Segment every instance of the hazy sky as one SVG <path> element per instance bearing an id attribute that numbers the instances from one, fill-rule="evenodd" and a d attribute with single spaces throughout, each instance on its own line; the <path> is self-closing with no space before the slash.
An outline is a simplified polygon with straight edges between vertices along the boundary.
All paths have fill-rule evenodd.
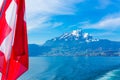
<path id="1" fill-rule="evenodd" d="M 33 0 L 26 0 L 26 15 L 27 19 L 28 33 L 29 43 L 41 44 L 45 42 L 47 40 L 60 35 L 66 32 L 69 32 L 75 29 L 77 29 L 81 28 L 85 30 L 85 32 L 91 33 L 95 38 L 101 38 L 113 40 L 120 41 L 120 0 Z"/>

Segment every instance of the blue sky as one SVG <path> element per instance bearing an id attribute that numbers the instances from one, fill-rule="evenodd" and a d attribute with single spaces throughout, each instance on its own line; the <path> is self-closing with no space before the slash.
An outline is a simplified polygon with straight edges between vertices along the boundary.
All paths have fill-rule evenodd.
<path id="1" fill-rule="evenodd" d="M 119 7 L 120 0 L 34 0 L 36 1 L 30 0 L 26 0 L 26 15 L 27 21 L 28 35 L 29 43 L 32 44 L 43 44 L 45 41 L 60 35 L 66 32 L 69 32 L 75 29 L 79 29 L 81 28 L 86 32 L 90 33 L 96 38 L 104 39 L 108 39 L 118 41 L 120 41 L 120 36 L 119 38 L 120 32 L 120 5 Z"/>

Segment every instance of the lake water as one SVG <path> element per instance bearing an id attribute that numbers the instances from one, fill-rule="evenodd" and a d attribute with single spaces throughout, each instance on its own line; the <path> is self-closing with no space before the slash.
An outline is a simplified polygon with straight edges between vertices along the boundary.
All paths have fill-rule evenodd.
<path id="1" fill-rule="evenodd" d="M 27 72 L 17 80 L 120 80 L 120 57 L 31 57 L 30 60 L 30 67 L 28 72 Z"/>

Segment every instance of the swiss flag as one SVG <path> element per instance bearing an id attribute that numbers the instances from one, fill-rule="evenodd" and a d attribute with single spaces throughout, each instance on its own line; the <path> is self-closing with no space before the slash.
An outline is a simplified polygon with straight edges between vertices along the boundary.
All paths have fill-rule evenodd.
<path id="1" fill-rule="evenodd" d="M 0 0 L 0 71 L 2 74 L 1 80 L 15 80 L 19 77 L 26 71 L 28 70 L 28 47 L 27 32 L 25 18 L 25 0 Z"/>

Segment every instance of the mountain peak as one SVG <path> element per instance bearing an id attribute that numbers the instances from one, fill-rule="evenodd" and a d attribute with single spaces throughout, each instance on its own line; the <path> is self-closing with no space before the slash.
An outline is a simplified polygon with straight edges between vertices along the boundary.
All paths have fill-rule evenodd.
<path id="1" fill-rule="evenodd" d="M 67 41 L 73 41 L 86 42 L 91 42 L 98 41 L 98 39 L 94 39 L 91 34 L 83 32 L 83 30 L 81 29 L 76 29 L 78 30 L 74 30 L 69 33 L 65 33 L 59 37 L 57 37 L 51 40 L 54 41 L 60 41 L 58 40 L 62 41 L 61 40 L 66 42 Z"/>
<path id="2" fill-rule="evenodd" d="M 81 28 L 80 30 L 73 30 L 71 34 L 74 36 L 79 37 L 82 32 Z"/>
<path id="3" fill-rule="evenodd" d="M 84 33 L 83 37 L 86 38 L 90 35 L 88 33 Z"/>

